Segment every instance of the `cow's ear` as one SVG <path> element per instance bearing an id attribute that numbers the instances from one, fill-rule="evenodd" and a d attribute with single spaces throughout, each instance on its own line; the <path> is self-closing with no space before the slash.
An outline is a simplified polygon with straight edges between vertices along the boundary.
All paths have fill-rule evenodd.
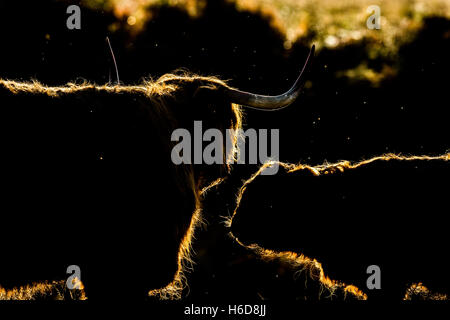
<path id="1" fill-rule="evenodd" d="M 211 106 L 212 106 L 217 105 L 218 101 L 224 101 L 220 98 L 224 96 L 220 94 L 220 90 L 213 86 L 206 85 L 202 85 L 195 89 L 193 100 L 194 98 L 196 105 L 197 103 L 199 107 L 202 106 L 210 106 L 208 109 L 211 109 Z"/>
<path id="2" fill-rule="evenodd" d="M 194 98 L 203 98 L 207 97 L 208 98 L 212 98 L 214 94 L 215 91 L 217 91 L 216 87 L 212 85 L 204 84 L 202 85 L 200 85 L 195 89 L 194 94 Z"/>

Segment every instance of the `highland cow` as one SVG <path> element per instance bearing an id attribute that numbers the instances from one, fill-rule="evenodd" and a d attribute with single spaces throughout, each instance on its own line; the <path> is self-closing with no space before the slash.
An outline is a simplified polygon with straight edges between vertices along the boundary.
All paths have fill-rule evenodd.
<path id="1" fill-rule="evenodd" d="M 67 278 L 66 269 L 69 265 L 78 265 L 90 298 L 114 298 L 107 293 L 118 287 L 128 290 L 127 298 L 145 296 L 149 289 L 161 288 L 171 282 L 181 267 L 182 255 L 188 254 L 193 229 L 200 220 L 200 190 L 230 171 L 228 165 L 174 165 L 171 160 L 171 133 L 178 128 L 191 128 L 195 120 L 202 120 L 204 128 L 216 128 L 222 131 L 241 128 L 241 105 L 266 110 L 276 110 L 292 103 L 299 94 L 302 82 L 301 74 L 291 89 L 281 96 L 263 96 L 236 90 L 216 78 L 184 74 L 180 75 L 166 75 L 155 81 L 133 86 L 100 86 L 87 83 L 71 84 L 61 87 L 48 87 L 36 82 L 25 83 L 5 80 L 0 80 L 2 148 L 2 191 L 1 198 L 3 247 L 0 274 L 0 284 L 6 288 L 29 283 L 34 280 L 58 280 Z"/>

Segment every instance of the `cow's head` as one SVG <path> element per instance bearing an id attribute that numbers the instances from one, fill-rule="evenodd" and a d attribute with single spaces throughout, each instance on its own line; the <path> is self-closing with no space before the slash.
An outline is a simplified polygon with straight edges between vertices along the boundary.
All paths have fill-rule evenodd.
<path id="1" fill-rule="evenodd" d="M 251 108 L 264 111 L 275 111 L 286 107 L 295 101 L 300 94 L 306 69 L 314 52 L 313 46 L 303 67 L 300 74 L 291 88 L 283 94 L 275 96 L 266 96 L 243 91 L 233 88 L 223 81 L 213 77 L 205 77 L 187 74 L 175 75 L 171 74 L 161 77 L 156 83 L 158 87 L 156 93 L 160 90 L 162 94 L 162 99 L 166 105 L 172 118 L 172 129 L 179 128 L 186 128 L 190 131 L 192 139 L 195 138 L 193 129 L 194 121 L 201 121 L 203 132 L 211 128 L 220 130 L 224 139 L 225 144 L 227 135 L 226 129 L 234 129 L 235 133 L 242 125 L 242 108 Z M 229 137 L 234 144 L 230 149 L 223 145 L 223 166 L 205 165 L 194 165 L 195 181 L 202 187 L 230 170 L 227 160 L 235 156 L 237 135 Z"/>

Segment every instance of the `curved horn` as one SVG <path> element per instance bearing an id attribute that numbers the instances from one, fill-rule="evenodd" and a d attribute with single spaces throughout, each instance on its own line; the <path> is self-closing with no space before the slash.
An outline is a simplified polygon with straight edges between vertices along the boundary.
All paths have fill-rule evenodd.
<path id="1" fill-rule="evenodd" d="M 260 95 L 234 89 L 228 89 L 227 95 L 231 102 L 239 104 L 244 106 L 261 110 L 271 111 L 280 109 L 286 107 L 295 101 L 295 99 L 299 96 L 303 81 L 302 77 L 310 63 L 316 47 L 313 45 L 310 50 L 309 54 L 299 76 L 292 87 L 286 92 L 280 95 L 272 96 Z"/>

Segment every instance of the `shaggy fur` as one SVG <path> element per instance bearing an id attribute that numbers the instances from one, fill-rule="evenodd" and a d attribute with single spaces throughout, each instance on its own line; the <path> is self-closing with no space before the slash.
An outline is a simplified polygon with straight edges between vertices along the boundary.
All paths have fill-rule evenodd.
<path id="1" fill-rule="evenodd" d="M 403 299 L 405 301 L 419 301 L 423 300 L 442 301 L 448 301 L 449 297 L 445 294 L 436 293 L 431 291 L 421 283 L 415 283 L 408 287 L 405 294 L 405 295 Z"/>
<path id="2" fill-rule="evenodd" d="M 83 284 L 78 281 L 75 283 L 76 289 L 68 289 L 64 280 L 60 281 L 47 281 L 39 283 L 34 283 L 8 290 L 0 287 L 0 300 L 86 300 L 87 298 L 85 293 Z"/>

